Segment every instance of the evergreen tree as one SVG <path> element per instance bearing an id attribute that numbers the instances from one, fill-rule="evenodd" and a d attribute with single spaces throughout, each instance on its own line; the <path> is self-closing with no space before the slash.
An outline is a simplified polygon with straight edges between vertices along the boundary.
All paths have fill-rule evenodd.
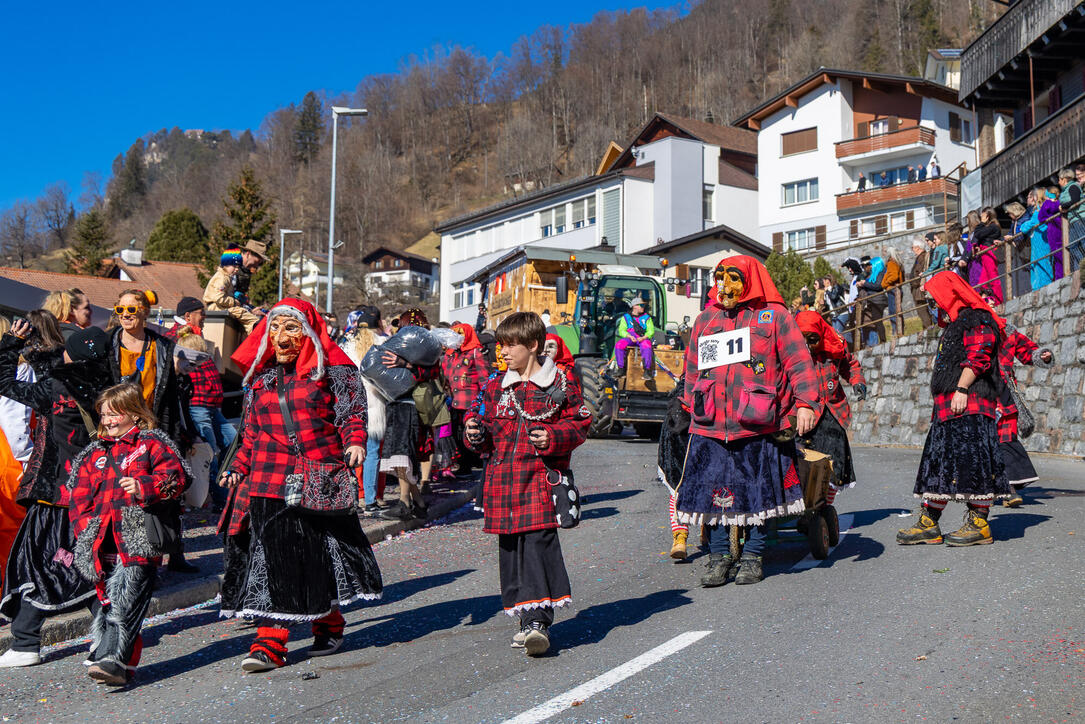
<path id="1" fill-rule="evenodd" d="M 99 275 L 104 260 L 110 256 L 111 250 L 110 232 L 105 214 L 99 208 L 92 208 L 79 217 L 75 223 L 73 238 L 69 248 L 65 252 L 68 273 Z"/>
<path id="2" fill-rule="evenodd" d="M 222 251 L 233 243 L 243 247 L 249 239 L 268 243 L 267 253 L 268 261 L 252 278 L 249 290 L 250 301 L 254 304 L 269 304 L 275 302 L 278 288 L 278 248 L 272 241 L 275 219 L 268 200 L 252 168 L 244 166 L 235 182 L 231 184 L 223 201 L 226 218 L 215 223 L 204 266 L 207 273 L 201 275 L 201 282 L 205 283 L 218 267 Z"/>
<path id="3" fill-rule="evenodd" d="M 147 182 L 143 160 L 144 145 L 141 139 L 131 146 L 125 155 L 123 160 L 114 161 L 114 178 L 111 184 L 111 210 L 116 218 L 127 218 L 138 208 L 147 191 Z"/>
<path id="4" fill-rule="evenodd" d="M 149 236 L 145 249 L 145 255 L 150 260 L 186 262 L 199 262 L 207 258 L 209 251 L 209 232 L 196 214 L 188 208 L 167 211 L 157 223 Z"/>
<path id="5" fill-rule="evenodd" d="M 294 132 L 295 148 L 295 160 L 307 164 L 313 160 L 319 151 L 323 129 L 323 106 L 321 101 L 314 91 L 310 91 L 304 97 Z"/>
<path id="6" fill-rule="evenodd" d="M 842 283 L 843 277 L 839 270 L 835 268 L 822 256 L 818 256 L 814 261 L 813 268 L 813 272 L 816 279 L 820 279 L 825 277 L 829 277 L 837 284 Z"/>
<path id="7" fill-rule="evenodd" d="M 793 249 L 789 249 L 785 254 L 771 253 L 766 262 L 766 267 L 778 290 L 788 305 L 796 298 L 800 297 L 800 291 L 803 286 L 813 287 L 814 273 L 809 264 L 804 261 Z"/>

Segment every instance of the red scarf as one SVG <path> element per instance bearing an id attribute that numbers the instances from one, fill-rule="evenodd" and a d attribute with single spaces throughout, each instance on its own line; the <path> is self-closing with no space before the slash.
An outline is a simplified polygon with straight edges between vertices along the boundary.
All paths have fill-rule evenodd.
<path id="1" fill-rule="evenodd" d="M 574 364 L 574 359 L 565 342 L 559 335 L 551 333 L 546 335 L 547 341 L 555 341 L 557 345 L 557 352 L 553 361 L 560 367 L 572 368 Z"/>
<path id="2" fill-rule="evenodd" d="M 960 276 L 954 272 L 946 270 L 939 272 L 933 276 L 925 283 L 923 288 L 934 300 L 940 309 L 944 311 L 951 322 L 956 320 L 963 309 L 969 308 L 990 312 L 1004 338 L 1006 335 L 1005 327 L 1006 321 L 997 314 L 982 298 L 977 291 L 973 288 Z"/>
<path id="3" fill-rule="evenodd" d="M 750 304 L 758 300 L 768 303 L 776 303 L 786 306 L 767 270 L 760 262 L 752 257 L 741 255 L 735 255 L 721 260 L 714 271 L 719 272 L 728 267 L 736 267 L 742 275 L 744 280 L 744 291 L 738 302 L 742 304 Z M 719 304 L 718 292 L 715 296 Z"/>
<path id="4" fill-rule="evenodd" d="M 459 348 L 459 351 L 464 352 L 470 351 L 474 349 L 483 347 L 478 339 L 475 329 L 470 325 L 463 323 L 455 323 L 451 325 L 452 329 L 464 337 L 464 341 Z"/>
<path id="5" fill-rule="evenodd" d="M 814 349 L 832 358 L 841 359 L 847 355 L 847 349 L 843 341 L 835 330 L 826 322 L 822 316 L 812 311 L 806 310 L 798 312 L 795 316 L 795 321 L 803 334 L 816 334 L 820 335 L 820 341 Z"/>

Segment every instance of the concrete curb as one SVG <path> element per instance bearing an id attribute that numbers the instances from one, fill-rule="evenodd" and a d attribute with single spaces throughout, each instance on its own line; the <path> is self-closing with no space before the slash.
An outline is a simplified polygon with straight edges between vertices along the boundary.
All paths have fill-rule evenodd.
<path id="1" fill-rule="evenodd" d="M 221 575 L 217 574 L 199 578 L 158 591 L 151 601 L 148 617 L 195 605 L 216 597 L 220 591 Z M 365 532 L 372 545 L 403 532 L 420 528 L 428 523 L 444 517 L 474 498 L 476 493 L 477 484 L 468 490 L 437 501 L 430 506 L 428 521 L 385 521 Z M 88 611 L 83 609 L 47 619 L 43 625 L 41 643 L 43 647 L 84 636 L 89 629 L 91 617 Z M 0 654 L 10 648 L 12 640 L 9 627 L 0 636 Z"/>

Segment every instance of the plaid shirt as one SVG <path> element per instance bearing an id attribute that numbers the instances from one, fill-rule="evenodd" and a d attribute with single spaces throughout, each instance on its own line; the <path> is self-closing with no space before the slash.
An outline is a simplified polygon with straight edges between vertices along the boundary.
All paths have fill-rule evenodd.
<path id="1" fill-rule="evenodd" d="M 484 532 L 498 534 L 512 534 L 559 527 L 545 474 L 548 468 L 561 471 L 569 470 L 571 452 L 586 439 L 592 415 L 583 402 L 579 385 L 568 376 L 564 399 L 550 417 L 541 421 L 523 419 L 507 397 L 513 396 L 527 415 L 536 416 L 555 408 L 551 394 L 557 394 L 563 374 L 548 358 L 541 370 L 525 383 L 516 372 L 490 379 L 483 392 L 481 406 L 472 408 L 466 419 L 479 419 L 484 431 L 483 441 L 478 446 L 465 439 L 469 448 L 492 455 L 485 469 L 483 493 L 485 513 Z M 529 440 L 530 430 L 539 427 L 548 429 L 550 437 L 549 448 L 538 451 Z"/>
<path id="2" fill-rule="evenodd" d="M 193 388 L 193 394 L 189 401 L 189 406 L 194 406 L 214 408 L 221 408 L 223 401 L 223 389 L 219 373 L 214 361 L 210 359 L 206 359 L 195 367 L 188 375 Z"/>
<path id="3" fill-rule="evenodd" d="M 78 464 L 68 483 L 71 496 L 69 510 L 73 536 L 77 541 L 94 521 L 99 521 L 89 551 L 93 556 L 94 569 L 102 576 L 101 558 L 97 553 L 111 530 L 123 566 L 151 564 L 159 560 L 138 555 L 132 549 L 141 542 L 137 539 L 143 523 L 143 516 L 139 514 L 136 525 L 124 511 L 179 497 L 190 480 L 176 448 L 161 431 L 144 431 L 134 428 L 119 438 L 113 439 L 105 438 L 87 447 L 76 460 Z M 139 482 L 142 499 L 129 496 L 119 484 L 121 477 L 133 477 Z M 76 544 L 76 551 L 85 550 L 85 546 Z"/>
<path id="4" fill-rule="evenodd" d="M 763 306 L 744 305 L 734 310 L 727 310 L 720 305 L 713 305 L 703 311 L 695 321 L 685 358 L 685 387 L 684 402 L 691 411 L 691 433 L 727 441 L 773 433 L 790 427 L 787 417 L 796 407 L 808 407 L 819 417 L 821 410 L 818 391 L 818 380 L 807 344 L 790 313 L 780 305 L 771 304 Z M 744 328 L 750 327 L 750 355 L 748 361 L 719 366 L 702 371 L 698 371 L 698 341 L 701 337 Z"/>
<path id="5" fill-rule="evenodd" d="M 1034 355 L 1039 348 L 1037 344 L 1019 331 L 1015 330 L 1000 344 L 998 356 L 1000 369 L 1005 385 L 1013 385 L 1016 380 L 1014 365 L 1015 359 L 1024 364 L 1032 365 L 1034 361 Z M 1011 442 L 1018 438 L 1018 411 L 1015 404 L 1006 404 L 1003 399 L 998 406 L 997 429 L 999 442 Z"/>
<path id="6" fill-rule="evenodd" d="M 991 328 L 981 325 L 967 330 L 962 338 L 966 354 L 962 367 L 970 368 L 978 377 L 990 370 L 994 362 L 995 350 L 998 342 L 997 335 Z M 989 400 L 969 393 L 966 407 L 962 415 L 981 414 L 996 420 L 997 400 Z M 959 416 L 952 412 L 950 405 L 954 392 L 934 394 L 933 404 L 932 421 L 940 422 Z"/>
<path id="7" fill-rule="evenodd" d="M 286 374 L 284 385 L 287 403 L 298 432 L 298 444 L 308 461 L 345 466 L 344 449 L 353 446 L 366 447 L 367 407 L 365 393 L 356 368 L 344 365 L 327 368 L 324 378 L 314 381 L 308 376 L 300 378 L 293 372 Z M 286 476 L 294 471 L 298 457 L 288 435 L 279 404 L 276 375 L 273 369 L 258 378 L 252 385 L 241 446 L 229 470 L 246 478 L 245 489 L 240 497 L 255 496 L 281 499 Z M 235 513 L 242 516 L 247 512 L 247 501 L 234 500 Z"/>
<path id="8" fill-rule="evenodd" d="M 481 390 L 483 384 L 490 372 L 483 348 L 476 348 L 465 352 L 450 349 L 441 361 L 441 369 L 450 390 L 453 409 L 467 411 Z"/>
<path id="9" fill-rule="evenodd" d="M 846 380 L 852 386 L 865 383 L 859 363 L 849 352 L 845 352 L 845 357 L 837 359 L 817 352 L 813 357 L 819 388 L 819 400 L 844 428 L 849 427 L 851 416 L 850 407 L 840 380 Z"/>

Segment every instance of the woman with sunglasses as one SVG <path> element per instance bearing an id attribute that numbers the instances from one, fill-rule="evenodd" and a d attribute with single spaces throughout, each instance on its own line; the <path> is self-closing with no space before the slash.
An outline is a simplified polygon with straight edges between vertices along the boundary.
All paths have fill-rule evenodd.
<path id="1" fill-rule="evenodd" d="M 154 293 L 131 288 L 122 292 L 112 311 L 119 325 L 111 330 L 112 352 L 110 359 L 114 385 L 127 381 L 140 388 L 148 407 L 153 411 L 159 427 L 182 450 L 187 449 L 190 438 L 181 407 L 179 383 L 174 364 L 174 341 L 146 327 Z M 191 573 L 199 570 L 184 560 L 183 550 L 179 549 L 170 553 L 168 570 Z"/>

